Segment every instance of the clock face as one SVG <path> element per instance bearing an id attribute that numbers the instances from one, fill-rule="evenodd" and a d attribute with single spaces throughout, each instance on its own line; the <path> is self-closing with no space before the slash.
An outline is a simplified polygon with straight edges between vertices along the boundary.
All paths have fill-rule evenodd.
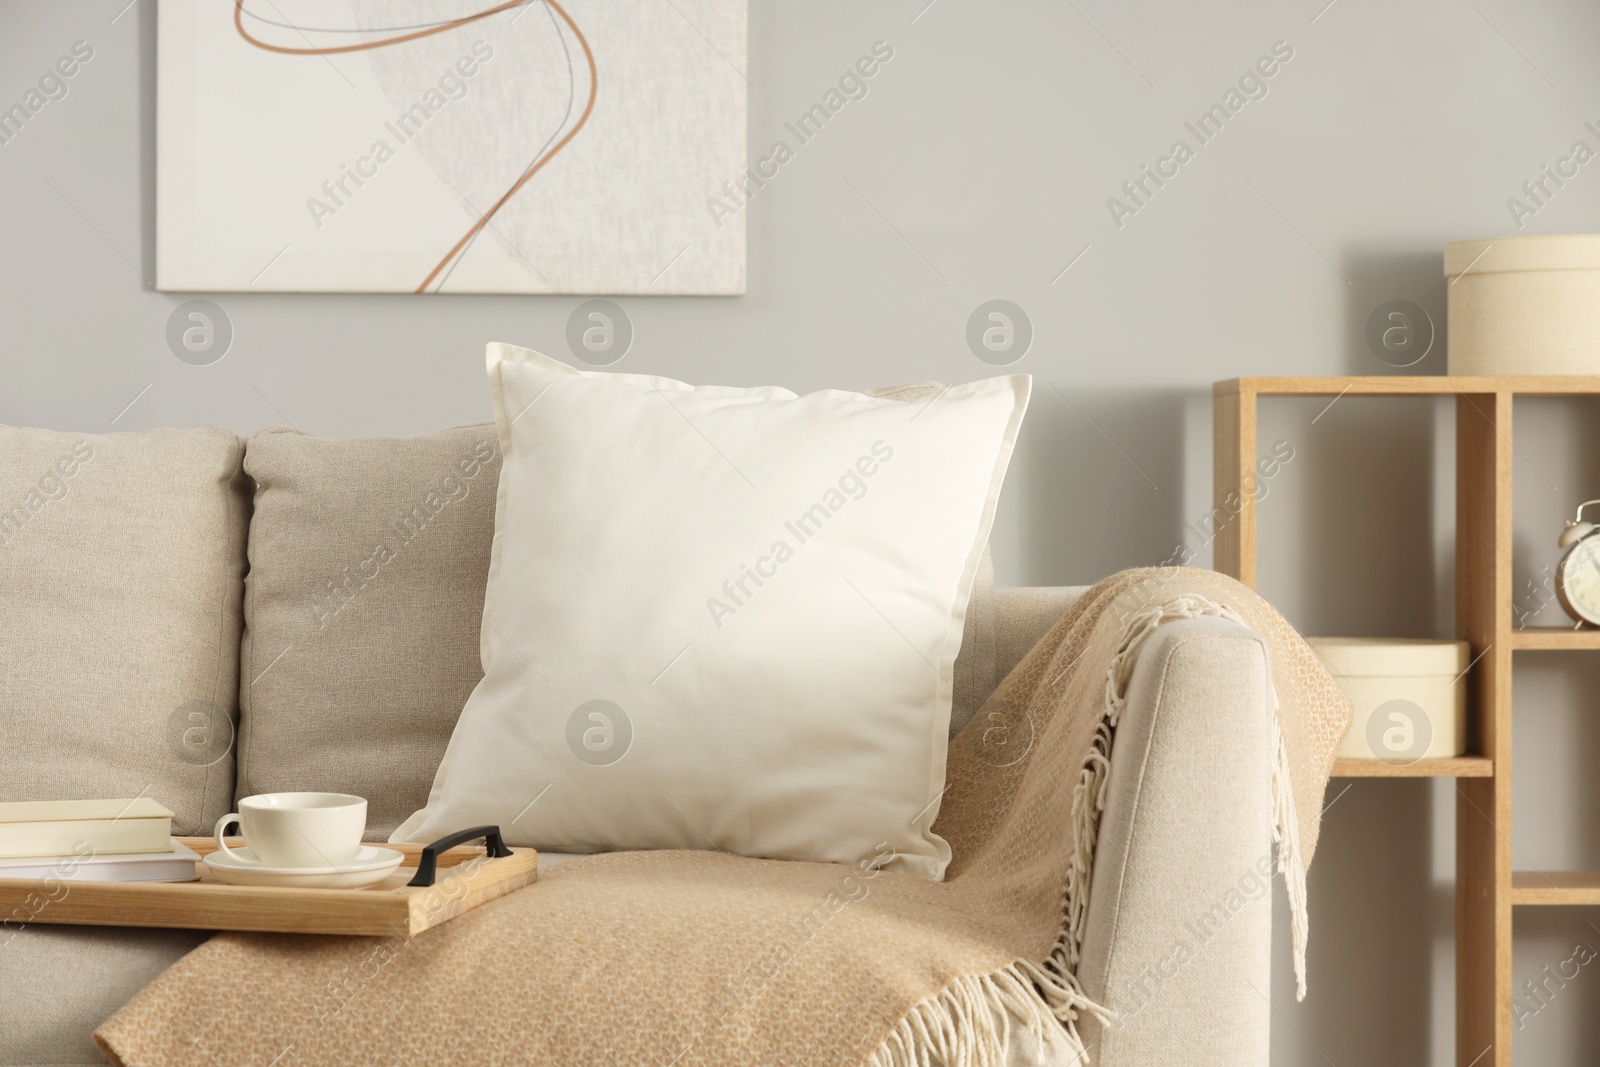
<path id="1" fill-rule="evenodd" d="M 1590 536 L 1581 541 L 1564 556 L 1558 568 L 1558 594 L 1564 608 L 1576 619 L 1600 627 L 1600 537 Z"/>

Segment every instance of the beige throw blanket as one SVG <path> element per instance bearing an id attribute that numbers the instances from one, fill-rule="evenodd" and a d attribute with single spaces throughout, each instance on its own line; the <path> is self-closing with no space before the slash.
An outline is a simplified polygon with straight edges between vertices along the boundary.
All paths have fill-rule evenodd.
<path id="1" fill-rule="evenodd" d="M 412 939 L 222 934 L 180 960 L 101 1027 L 95 1037 L 113 1062 L 138 1067 L 183 1063 L 276 1065 L 323 1064 L 748 1064 L 999 1065 L 1013 1026 L 1080 1045 L 1077 1024 L 1083 1013 L 1107 1014 L 1083 995 L 1076 977 L 1098 823 L 1116 725 L 1135 658 L 1152 629 L 1167 619 L 1216 614 L 1237 619 L 1265 635 L 1277 698 L 1276 836 L 1295 914 L 1296 968 L 1303 992 L 1305 869 L 1315 847 L 1321 797 L 1350 709 L 1313 653 L 1270 606 L 1240 584 L 1212 572 L 1167 569 L 1124 572 L 1095 586 L 1042 639 L 950 747 L 948 788 L 937 824 L 955 852 L 946 882 L 932 883 L 872 868 L 749 859 L 713 852 L 613 853 L 552 866 L 535 885 Z"/>

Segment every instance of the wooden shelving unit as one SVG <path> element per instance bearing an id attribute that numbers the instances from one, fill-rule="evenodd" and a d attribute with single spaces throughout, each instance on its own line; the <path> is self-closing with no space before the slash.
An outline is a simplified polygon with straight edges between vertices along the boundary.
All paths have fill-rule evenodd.
<path id="1" fill-rule="evenodd" d="M 1513 401 L 1517 396 L 1600 395 L 1600 377 L 1396 377 L 1240 378 L 1214 385 L 1214 500 L 1224 516 L 1234 510 L 1225 504 L 1232 494 L 1239 510 L 1216 535 L 1214 567 L 1254 587 L 1256 581 L 1257 521 L 1254 496 L 1243 489 L 1257 459 L 1257 408 L 1261 397 L 1438 396 L 1454 398 L 1456 407 L 1456 636 L 1470 643 L 1474 660 L 1468 676 L 1469 757 L 1425 760 L 1400 768 L 1378 760 L 1338 760 L 1334 774 L 1349 777 L 1457 777 L 1457 1061 L 1460 1067 L 1507 1067 L 1511 1064 L 1513 907 L 1600 904 L 1600 872 L 1513 872 L 1511 839 L 1511 669 L 1514 650 L 1600 650 L 1600 631 L 1513 627 L 1512 516 Z"/>

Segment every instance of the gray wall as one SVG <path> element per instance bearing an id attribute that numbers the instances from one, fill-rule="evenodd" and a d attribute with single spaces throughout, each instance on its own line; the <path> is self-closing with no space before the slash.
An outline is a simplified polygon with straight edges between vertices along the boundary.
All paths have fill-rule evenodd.
<path id="1" fill-rule="evenodd" d="M 909 0 L 875 4 L 754 2 L 751 23 L 751 147 L 763 147 L 878 38 L 895 46 L 895 60 L 750 206 L 750 293 L 739 299 L 625 299 L 637 337 L 621 368 L 703 381 L 864 388 L 911 379 L 965 380 L 991 372 L 966 349 L 964 323 L 978 303 L 1001 296 L 1028 310 L 1036 340 L 1018 367 L 1039 385 L 994 540 L 1002 582 L 1080 583 L 1165 556 L 1209 506 L 1211 381 L 1243 374 L 1388 373 L 1362 339 L 1368 313 L 1386 299 L 1410 299 L 1430 312 L 1442 335 L 1417 371 L 1444 371 L 1442 243 L 1514 231 L 1505 200 L 1572 145 L 1600 115 L 1600 6 L 1575 0 L 1335 0 L 1214 4 Z M 488 417 L 481 346 L 502 339 L 564 355 L 564 322 L 579 298 L 219 295 L 237 339 L 219 364 L 189 367 L 167 351 L 164 324 L 182 296 L 152 292 L 154 197 L 154 2 L 8 0 L 0 11 L 0 102 L 9 105 L 75 40 L 91 42 L 96 56 L 0 155 L 0 422 L 91 431 L 221 423 L 243 433 L 282 422 L 325 434 L 410 433 Z M 1453 783 L 1336 781 L 1312 884 L 1311 999 L 1294 1004 L 1283 943 L 1273 991 L 1276 1064 L 1453 1064 Z M 1297 449 L 1263 506 L 1264 590 L 1307 632 L 1430 635 L 1450 632 L 1451 414 L 1431 404 L 1344 401 L 1316 420 L 1321 405 L 1279 404 L 1267 414 L 1262 437 Z M 1582 659 L 1528 656 L 1517 681 L 1518 866 L 1600 866 L 1592 760 L 1600 739 L 1590 708 L 1600 673 Z M 1548 403 L 1519 411 L 1519 578 L 1550 561 L 1563 511 L 1600 488 L 1583 409 Z M 1295 53 L 1252 102 L 1119 229 L 1105 202 L 1170 144 L 1280 39 Z M 1519 1064 L 1573 1063 L 1600 1053 L 1600 975 L 1585 971 L 1518 1034 Z M 1518 915 L 1517 982 L 1600 938 L 1589 911 Z M 1525 226 L 1529 233 L 1600 231 L 1600 162 L 1591 163 Z"/>

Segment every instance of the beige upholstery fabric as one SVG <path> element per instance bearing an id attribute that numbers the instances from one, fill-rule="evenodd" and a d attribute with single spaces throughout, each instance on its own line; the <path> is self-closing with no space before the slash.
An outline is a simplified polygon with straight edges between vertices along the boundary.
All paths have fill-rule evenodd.
<path id="1" fill-rule="evenodd" d="M 172 809 L 179 833 L 207 832 L 231 802 L 239 617 L 248 500 L 241 471 L 243 443 L 227 430 L 207 429 L 100 435 L 0 428 L 0 599 L 7 618 L 0 630 L 0 801 L 151 796 Z"/>
<path id="2" fill-rule="evenodd" d="M 1147 961 L 1161 956 L 1163 911 L 1174 908 L 1163 887 L 1193 878 L 1194 848 L 1219 856 L 1241 877 L 1246 863 L 1235 858 L 1266 854 L 1262 828 L 1270 822 L 1270 789 L 1250 774 L 1211 775 L 1212 728 L 1246 740 L 1266 721 L 1256 706 L 1265 699 L 1263 666 L 1249 632 L 1225 622 L 1204 619 L 1167 625 L 1150 640 L 1135 670 L 1116 746 L 1085 938 L 1083 972 L 1087 993 L 1125 1008 L 1117 990 L 1138 979 Z M 10 932 L 0 927 L 0 1066 L 100 1064 L 89 1030 L 204 934 L 34 926 L 7 942 Z M 1158 990 L 1161 999 L 1132 1015 L 1110 1041 L 1091 1026 L 1087 1032 L 1100 1046 L 1093 1063 L 1106 1067 L 1264 1067 L 1268 1008 L 1249 990 L 1212 996 L 1205 983 L 1240 989 L 1233 979 L 1244 976 L 1267 992 L 1270 910 L 1253 904 L 1238 912 L 1198 958 Z M 992 591 L 996 616 L 988 639 L 997 642 L 998 671 L 1006 673 L 1083 589 L 1001 589 Z M 1025 1032 L 1016 1032 L 1008 1061 L 1010 1067 L 1077 1067 L 1064 1043 L 1040 1050 Z M 1196 794 L 1219 798 L 1205 841 L 1193 840 L 1181 809 Z M 1222 753 L 1222 767 L 1249 764 L 1250 752 Z M 1204 886 L 1193 910 L 1210 909 Z M 476 636 L 463 645 L 476 666 Z M 1227 876 L 1213 871 L 1201 879 L 1219 885 Z M 1197 1039 L 1210 1051 L 1190 1053 Z M 1165 823 L 1178 803 L 1178 822 Z"/>
<path id="3" fill-rule="evenodd" d="M 1095 1067 L 1267 1067 L 1270 1007 L 1245 984 L 1269 994 L 1272 917 L 1269 882 L 1260 872 L 1271 860 L 1270 699 L 1263 643 L 1258 635 L 1226 619 L 1202 618 L 1163 625 L 1140 654 L 1113 749 L 1107 802 L 1101 825 L 1080 974 L 1087 995 L 1122 1015 L 1109 1031 L 1091 1019 L 1084 1026 Z M 995 589 L 997 668 L 1002 678 L 1088 587 L 1031 587 Z M 1011 1047 L 1007 1067 L 1080 1067 L 1081 1061 L 1065 1046 L 1041 1048 L 1026 1040 Z"/>
<path id="4" fill-rule="evenodd" d="M 240 694 L 241 720 L 238 796 L 286 789 L 350 792 L 368 798 L 368 839 L 382 839 L 423 803 L 462 706 L 480 677 L 479 636 L 500 462 L 494 427 L 483 423 L 412 438 L 329 439 L 278 428 L 261 432 L 249 441 L 244 468 L 257 482 L 255 512 L 251 525 Z"/>
<path id="5" fill-rule="evenodd" d="M 1271 860 L 1270 703 L 1262 641 L 1253 632 L 1226 620 L 1205 618 L 1167 624 L 1149 640 L 1135 670 L 1113 752 L 1107 804 L 1102 820 L 1080 975 L 1088 995 L 1123 1015 L 1109 1033 L 1092 1020 L 1084 1027 L 1098 1067 L 1266 1067 L 1270 1008 L 1243 984 L 1270 992 L 1271 899 L 1258 865 Z M 996 588 L 997 669 L 1003 677 L 1088 587 Z M 1007 1067 L 1080 1067 L 1071 1049 L 1020 1042 L 1011 1048 Z M 1205 948 L 1180 965 L 1182 948 L 1200 948 Z M 1203 814 L 1206 830 L 1197 835 L 1195 821 Z"/>
<path id="6" fill-rule="evenodd" d="M 843 876 L 838 866 L 751 860 L 700 851 L 610 853 L 563 864 L 546 873 L 537 892 L 513 895 L 415 939 L 408 954 L 385 966 L 382 991 L 337 1005 L 339 1025 L 314 1031 L 304 1022 L 339 980 L 372 959 L 372 948 L 325 938 L 218 937 L 168 970 L 96 1031 L 96 1041 L 117 1063 L 263 1062 L 294 1042 L 297 1057 L 330 1062 L 387 1062 L 397 1041 L 442 1061 L 467 1063 L 481 1024 L 459 1011 L 461 994 L 437 976 L 470 972 L 474 997 L 494 1005 L 503 1034 L 532 1063 L 637 1062 L 693 1047 L 697 1062 L 862 1062 L 910 1066 L 955 1052 L 962 1063 L 999 1063 L 1004 1057 L 990 1008 L 1003 1005 L 1012 1023 L 1042 1032 L 1100 1012 L 1078 986 L 1100 814 L 1108 809 L 1112 729 L 1125 713 L 1140 651 L 1166 621 L 1211 615 L 1244 620 L 1269 643 L 1277 714 L 1242 716 L 1240 750 L 1265 756 L 1257 734 L 1293 736 L 1283 719 L 1298 721 L 1306 753 L 1275 742 L 1276 758 L 1229 760 L 1224 744 L 1195 744 L 1219 717 L 1202 714 L 1231 676 L 1220 651 L 1203 648 L 1173 676 L 1197 682 L 1193 693 L 1173 696 L 1174 722 L 1190 726 L 1167 737 L 1163 696 L 1150 749 L 1201 773 L 1161 776 L 1121 776 L 1153 796 L 1150 815 L 1198 838 L 1194 823 L 1233 799 L 1231 776 L 1297 802 L 1300 852 L 1285 855 L 1288 864 L 1309 862 L 1326 775 L 1350 716 L 1350 705 L 1310 650 L 1255 593 L 1217 574 L 1187 570 L 1121 573 L 1087 593 L 989 699 L 1033 728 L 1019 760 L 965 730 L 951 746 L 949 792 L 939 818 L 957 859 L 941 884 L 880 871 L 868 889 L 845 885 L 859 907 L 824 892 Z M 1161 1011 L 1145 1013 L 1166 1063 L 1261 1063 L 1256 1041 L 1196 1047 L 1196 1032 L 1243 999 L 1226 983 L 1197 1001 L 1206 1013 L 1180 1029 Z M 1145 868 L 1165 904 L 1163 938 L 1182 907 L 1229 882 L 1172 866 L 1194 863 L 1196 851 L 1181 840 Z M 1257 834 L 1223 834 L 1224 861 L 1201 866 L 1214 873 L 1249 855 L 1291 805 L 1275 802 Z M 1266 657 L 1253 635 L 1246 638 L 1249 668 L 1265 678 Z M 809 900 L 821 921 L 820 933 L 788 919 Z M 1312 782 L 1285 777 L 1284 765 L 1324 768 Z M 1144 858 L 1136 817 L 1129 870 Z M 614 1024 L 642 1013 L 655 1022 L 644 1030 Z M 1264 680 L 1246 708 L 1266 709 Z M 1137 877 L 1121 877 L 1118 893 L 1138 892 Z M 1075 767 L 1079 784 L 1069 797 L 1061 786 Z M 221 1025 L 197 1034 L 196 1015 Z M 531 951 L 541 966 L 520 964 Z"/>
<path id="7" fill-rule="evenodd" d="M 196 931 L 35 925 L 22 929 L 0 924 L 0 1067 L 103 1067 L 105 1061 L 91 1039 L 92 1030 L 168 966 L 211 935 Z"/>
<path id="8" fill-rule="evenodd" d="M 1072 604 L 1088 590 L 1088 586 L 1071 587 L 1019 587 L 994 590 L 995 650 L 994 678 L 988 687 L 991 692 L 1061 617 Z"/>
<path id="9" fill-rule="evenodd" d="M 1205 618 L 1171 623 L 1160 628 L 1139 656 L 1114 744 L 1106 805 L 1101 824 L 1079 975 L 1087 995 L 1120 1015 L 1109 1029 L 1088 1018 L 1084 1029 L 1095 1067 L 1266 1067 L 1269 1061 L 1270 995 L 1272 825 L 1272 698 L 1266 644 L 1258 634 L 1228 620 Z"/>

